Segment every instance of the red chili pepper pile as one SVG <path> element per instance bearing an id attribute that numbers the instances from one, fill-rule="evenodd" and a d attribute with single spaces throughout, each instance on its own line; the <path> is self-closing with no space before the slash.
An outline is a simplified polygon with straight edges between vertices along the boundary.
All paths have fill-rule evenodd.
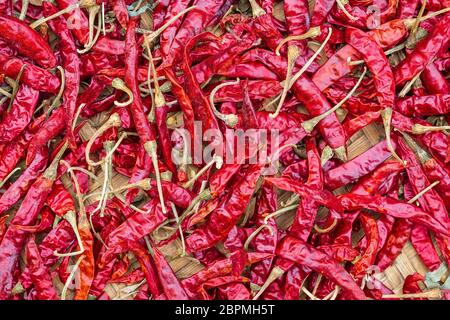
<path id="1" fill-rule="evenodd" d="M 450 132 L 450 2 L 446 0 L 317 1 L 295 0 L 196 0 L 132 1 L 59 0 L 52 2 L 0 0 L 0 299 L 208 299 L 417 299 L 450 297 Z M 404 275 L 403 292 L 393 292 L 380 280 L 410 242 L 429 273 Z M 355 152 L 354 136 L 370 127 L 379 129 L 379 139 L 365 152 Z M 232 134 L 244 131 L 247 142 Z"/>

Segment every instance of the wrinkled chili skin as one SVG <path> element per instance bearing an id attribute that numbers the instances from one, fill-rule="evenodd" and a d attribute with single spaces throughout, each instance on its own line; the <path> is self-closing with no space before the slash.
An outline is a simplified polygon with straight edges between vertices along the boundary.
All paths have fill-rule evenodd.
<path id="1" fill-rule="evenodd" d="M 38 102 L 39 92 L 25 85 L 21 85 L 18 90 L 10 110 L 0 123 L 0 143 L 5 143 L 10 142 L 17 138 L 30 122 Z"/>
<path id="2" fill-rule="evenodd" d="M 401 99 L 397 100 L 395 107 L 394 108 L 404 115 L 410 117 L 419 117 L 435 115 L 442 115 L 446 114 L 450 112 L 450 94 L 433 94 L 435 95 L 414 96 Z"/>
<path id="3" fill-rule="evenodd" d="M 0 53 L 0 72 L 5 74 L 5 75 L 15 79 L 19 74 L 21 70 L 24 70 L 20 79 L 21 83 L 25 84 L 36 90 L 53 93 L 57 93 L 61 84 L 59 79 L 54 75 L 48 71 L 19 58 Z"/>
<path id="4" fill-rule="evenodd" d="M 353 279 L 342 266 L 325 254 L 307 244 L 304 243 L 297 239 L 290 236 L 288 236 L 282 240 L 277 249 L 277 254 L 298 264 L 306 266 L 322 274 L 331 279 L 337 284 L 353 299 L 362 300 L 366 299 L 364 292 L 356 285 Z"/>
<path id="5" fill-rule="evenodd" d="M 251 165 L 248 169 L 245 179 L 235 185 L 232 192 L 226 198 L 211 214 L 206 224 L 195 230 L 186 240 L 187 249 L 192 252 L 208 248 L 212 246 L 219 241 L 224 238 L 243 213 L 244 210 L 253 192 L 260 174 L 261 168 L 259 165 Z"/>
<path id="6" fill-rule="evenodd" d="M 449 41 L 448 35 L 450 32 L 450 14 L 448 13 L 439 19 L 432 31 L 427 37 L 419 42 L 411 53 L 398 65 L 394 68 L 394 75 L 397 87 L 403 85 L 424 69 L 427 64 L 435 57 L 446 51 L 448 47 Z"/>
<path id="7" fill-rule="evenodd" d="M 392 155 L 387 146 L 385 141 L 382 141 L 364 153 L 345 163 L 344 164 L 326 172 L 325 177 L 325 181 L 326 187 L 332 190 L 342 186 L 356 181 L 363 176 L 371 172 L 379 165 Z M 395 143 L 393 147 L 395 148 Z"/>
<path id="8" fill-rule="evenodd" d="M 26 248 L 26 253 L 27 265 L 30 266 L 31 271 L 30 275 L 33 282 L 35 286 L 37 293 L 38 299 L 43 300 L 57 300 L 59 299 L 56 291 L 53 285 L 51 276 L 49 271 L 44 265 L 40 256 L 40 253 L 36 244 L 33 238 L 30 238 L 27 243 Z"/>
<path id="9" fill-rule="evenodd" d="M 380 104 L 384 107 L 391 107 L 394 105 L 395 97 L 395 85 L 394 76 L 387 58 L 381 47 L 366 33 L 354 28 L 346 28 L 346 41 L 359 52 L 372 74 L 375 88 L 378 93 L 377 97 Z"/>
<path id="10" fill-rule="evenodd" d="M 317 116 L 332 108 L 325 97 L 319 89 L 307 76 L 303 75 L 295 82 L 292 88 L 293 91 L 298 100 L 304 104 L 311 116 Z M 345 133 L 335 114 L 334 113 L 319 122 L 319 129 L 329 145 L 334 149 L 345 146 Z M 262 62 L 268 66 L 281 78 L 285 76 L 285 71 L 287 67 L 287 61 L 283 58 L 271 52 L 259 49 L 255 49 L 248 52 L 249 58 Z"/>
<path id="11" fill-rule="evenodd" d="M 17 49 L 20 54 L 31 59 L 44 68 L 52 68 L 56 66 L 57 62 L 54 54 L 52 50 L 45 40 L 35 31 L 22 21 L 12 16 L 0 16 L 0 37 L 6 41 L 12 46 Z"/>

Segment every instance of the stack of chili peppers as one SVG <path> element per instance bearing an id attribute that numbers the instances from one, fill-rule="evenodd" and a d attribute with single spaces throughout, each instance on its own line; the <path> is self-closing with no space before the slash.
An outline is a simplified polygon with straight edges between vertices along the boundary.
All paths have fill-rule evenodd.
<path id="1" fill-rule="evenodd" d="M 144 1 L 58 0 L 54 1 L 0 0 L 0 182 L 0 299 L 111 299 L 111 286 L 120 291 L 119 298 L 150 299 L 400 299 L 448 298 L 450 254 L 450 135 L 450 82 L 450 3 L 446 0 L 385 0 L 373 1 L 313 0 L 180 0 Z M 401 292 L 393 292 L 381 282 L 382 276 L 410 241 L 429 273 L 408 275 Z M 208 161 L 203 155 L 212 150 L 207 142 L 222 146 L 236 138 L 228 134 L 236 128 L 250 135 L 254 149 L 241 159 L 233 153 L 226 160 L 216 147 Z M 369 126 L 379 128 L 383 135 L 376 144 L 356 157 L 347 151 L 353 136 Z M 197 131 L 198 125 L 215 133 L 211 143 Z M 174 267 L 187 260 L 194 268 L 189 273 Z M 267 158 L 251 161 L 264 145 Z M 262 132 L 278 138 L 264 144 Z"/>

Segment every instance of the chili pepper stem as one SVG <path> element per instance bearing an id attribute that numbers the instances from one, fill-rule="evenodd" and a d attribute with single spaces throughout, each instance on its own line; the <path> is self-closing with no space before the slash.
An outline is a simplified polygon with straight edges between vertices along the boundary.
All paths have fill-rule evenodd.
<path id="1" fill-rule="evenodd" d="M 174 203 L 172 201 L 171 204 L 172 211 L 174 215 L 178 230 L 180 234 L 182 249 L 181 257 L 184 257 L 186 254 L 186 248 L 185 241 L 183 233 L 183 231 L 179 222 L 179 218 L 177 210 Z"/>
<path id="2" fill-rule="evenodd" d="M 268 220 L 271 218 L 278 216 L 282 214 L 290 211 L 295 209 L 300 205 L 298 204 L 294 204 L 280 209 L 268 215 L 264 218 L 264 223 L 267 224 Z"/>
<path id="3" fill-rule="evenodd" d="M 279 267 L 277 266 L 275 266 L 271 271 L 268 277 L 260 289 L 253 298 L 252 300 L 257 300 L 264 292 L 270 285 L 272 283 L 284 274 L 285 271 Z"/>
<path id="4" fill-rule="evenodd" d="M 185 218 L 193 213 L 197 204 L 200 204 L 202 200 L 203 201 L 211 199 L 212 197 L 211 193 L 209 189 L 205 189 L 199 193 L 199 195 L 194 198 L 189 205 L 182 214 L 179 219 L 179 225 L 183 222 Z"/>
<path id="5" fill-rule="evenodd" d="M 426 126 L 419 124 L 414 124 L 412 129 L 412 133 L 415 134 L 423 134 L 427 132 L 440 131 L 450 130 L 450 126 Z"/>
<path id="6" fill-rule="evenodd" d="M 214 97 L 217 92 L 222 88 L 226 86 L 238 84 L 240 83 L 239 77 L 236 81 L 225 82 L 225 83 L 220 84 L 213 89 L 210 94 L 209 99 L 210 105 L 212 109 L 212 110 L 216 117 L 224 122 L 227 126 L 232 128 L 236 125 L 238 121 L 238 117 L 234 114 L 224 114 L 218 111 L 214 103 Z"/>
<path id="7" fill-rule="evenodd" d="M 437 185 L 439 184 L 439 181 L 436 181 L 432 183 L 427 187 L 421 191 L 408 201 L 408 203 L 412 204 L 418 200 L 420 198 L 427 192 L 429 191 Z"/>
<path id="8" fill-rule="evenodd" d="M 154 141 L 149 141 L 145 142 L 144 147 L 146 151 L 150 156 L 152 160 L 153 167 L 155 171 L 155 175 L 156 179 L 158 194 L 159 194 L 159 198 L 162 210 L 163 213 L 167 213 L 167 210 L 165 205 L 163 193 L 162 189 L 160 172 L 158 163 L 158 159 L 156 149 L 157 148 L 156 141 L 152 140 Z"/>
<path id="9" fill-rule="evenodd" d="M 150 34 L 146 35 L 146 38 L 150 43 L 154 41 L 161 33 L 182 16 L 192 10 L 197 8 L 198 7 L 194 5 L 183 10 L 174 16 L 158 29 L 155 31 L 150 31 Z"/>
<path id="10" fill-rule="evenodd" d="M 340 10 L 344 11 L 343 12 L 350 20 L 355 21 L 357 20 L 357 18 L 351 15 L 347 10 L 344 5 L 344 1 L 340 0 L 336 0 L 336 2 Z M 345 4 L 349 2 L 345 1 Z"/>
<path id="11" fill-rule="evenodd" d="M 398 155 L 393 147 L 391 140 L 391 123 L 392 115 L 393 111 L 391 107 L 388 107 L 380 111 L 381 116 L 382 118 L 385 131 L 386 141 L 387 146 L 390 151 L 395 159 L 396 159 L 405 166 L 407 165 L 407 162 L 401 159 Z"/>
<path id="12" fill-rule="evenodd" d="M 123 80 L 119 78 L 115 78 L 112 82 L 112 87 L 118 90 L 120 90 L 124 92 L 128 95 L 129 99 L 127 101 L 123 102 L 114 101 L 114 103 L 116 106 L 123 107 L 127 106 L 133 103 L 134 99 L 132 91 L 127 87 Z"/>
<path id="13" fill-rule="evenodd" d="M 76 213 L 73 211 L 69 211 L 64 215 L 64 219 L 69 223 L 73 230 L 75 234 L 79 248 L 79 250 L 74 252 L 66 253 L 59 253 L 55 250 L 53 253 L 54 256 L 61 257 L 76 256 L 81 254 L 84 252 L 84 248 L 80 235 L 78 231 Z"/>
<path id="14" fill-rule="evenodd" d="M 252 9 L 252 14 L 254 18 L 261 16 L 267 13 L 266 12 L 259 4 L 255 1 L 257 0 L 249 0 L 250 5 Z"/>
<path id="15" fill-rule="evenodd" d="M 67 290 L 70 284 L 73 280 L 80 264 L 83 259 L 84 259 L 84 254 L 77 259 L 77 260 L 65 283 L 61 293 L 61 300 L 66 300 L 66 296 Z"/>
<path id="16" fill-rule="evenodd" d="M 303 40 L 307 39 L 308 38 L 313 38 L 321 34 L 321 27 L 319 26 L 314 26 L 316 27 L 311 27 L 308 31 L 300 35 L 292 35 L 285 38 L 279 43 L 275 51 L 275 52 L 279 57 L 280 53 L 279 51 L 283 46 L 283 45 L 290 41 Z"/>
<path id="17" fill-rule="evenodd" d="M 319 55 L 326 45 L 331 37 L 332 33 L 332 28 L 328 28 L 328 32 L 327 36 L 324 41 L 319 48 L 311 57 L 299 71 L 294 75 L 290 81 L 289 86 L 289 90 L 295 83 L 303 74 L 317 57 Z"/>
<path id="18" fill-rule="evenodd" d="M 347 160 L 347 152 L 345 146 L 342 146 L 332 150 L 337 159 L 342 160 L 340 161 L 346 162 Z"/>
<path id="19" fill-rule="evenodd" d="M 222 167 L 223 161 L 222 157 L 215 155 L 214 155 L 212 160 L 208 163 L 201 169 L 197 172 L 195 176 L 190 179 L 190 180 L 183 184 L 183 188 L 187 189 L 191 187 L 200 176 L 204 173 L 214 164 L 216 164 L 216 168 L 219 169 Z"/>
<path id="20" fill-rule="evenodd" d="M 98 162 L 95 162 L 90 159 L 90 150 L 95 140 L 111 127 L 120 127 L 121 125 L 121 121 L 120 117 L 117 113 L 113 113 L 109 118 L 92 136 L 89 140 L 86 146 L 85 151 L 86 162 L 90 165 L 92 166 L 96 166 L 102 163 L 102 161 Z"/>
<path id="21" fill-rule="evenodd" d="M 248 248 L 252 240 L 264 229 L 268 229 L 272 235 L 274 234 L 274 230 L 273 229 L 270 225 L 266 224 L 262 224 L 247 238 L 244 244 L 244 248 L 247 252 L 248 250 Z"/>
<path id="22" fill-rule="evenodd" d="M 65 142 L 52 161 L 48 168 L 44 171 L 43 176 L 48 179 L 53 181 L 56 179 L 58 166 L 59 166 L 59 162 L 61 158 L 67 149 L 68 145 L 68 142 Z"/>
<path id="23" fill-rule="evenodd" d="M 293 45 L 289 45 L 291 46 L 288 46 L 288 54 L 287 58 L 288 60 L 288 64 L 286 76 L 283 87 L 283 90 L 276 109 L 275 112 L 268 115 L 272 118 L 276 118 L 278 115 L 281 109 L 286 97 L 289 90 L 292 74 L 293 70 L 295 66 L 295 63 L 300 53 L 297 46 Z"/>
<path id="24" fill-rule="evenodd" d="M 4 185 L 16 172 L 23 170 L 19 167 L 17 167 L 13 169 L 0 183 L 0 190 Z"/>
<path id="25" fill-rule="evenodd" d="M 327 117 L 341 107 L 354 93 L 359 86 L 363 79 L 367 71 L 367 67 L 364 67 L 363 73 L 362 73 L 357 82 L 355 85 L 345 97 L 337 104 L 332 108 L 323 113 L 322 114 L 303 122 L 301 125 L 306 132 L 311 133 L 314 129 L 317 124 L 322 120 Z"/>
<path id="26" fill-rule="evenodd" d="M 21 282 L 20 281 L 16 283 L 16 284 L 11 291 L 11 295 L 16 295 L 24 293 L 26 291 Z"/>
<path id="27" fill-rule="evenodd" d="M 420 146 L 412 137 L 405 133 L 400 131 L 401 135 L 402 133 L 403 138 L 411 149 L 413 150 L 418 157 L 421 162 L 422 163 L 423 163 L 431 159 L 431 157 L 427 152 L 427 151 Z"/>
<path id="28" fill-rule="evenodd" d="M 437 299 L 441 299 L 442 297 L 442 293 L 440 289 L 438 288 L 437 288 L 427 291 L 419 293 L 399 294 L 388 294 L 382 295 L 383 300 L 384 299 L 413 299 L 422 298 Z"/>
<path id="29" fill-rule="evenodd" d="M 329 146 L 326 146 L 323 150 L 321 156 L 321 164 L 322 166 L 327 162 L 333 157 L 334 153 L 333 149 Z"/>
<path id="30" fill-rule="evenodd" d="M 336 225 L 337 225 L 338 221 L 338 219 L 334 218 L 333 221 L 333 223 L 329 226 L 325 228 L 324 229 L 319 226 L 316 224 L 314 224 L 314 229 L 317 233 L 322 234 L 328 233 L 333 230 Z"/>
<path id="31" fill-rule="evenodd" d="M 77 49 L 77 53 L 83 54 L 87 52 L 94 46 L 98 39 L 101 33 L 101 27 L 103 23 L 103 18 L 104 18 L 100 12 L 100 6 L 96 5 L 88 7 L 89 19 L 89 38 L 88 42 L 84 45 L 84 49 Z M 95 17 L 98 16 L 97 28 L 95 36 L 94 35 L 94 29 Z"/>

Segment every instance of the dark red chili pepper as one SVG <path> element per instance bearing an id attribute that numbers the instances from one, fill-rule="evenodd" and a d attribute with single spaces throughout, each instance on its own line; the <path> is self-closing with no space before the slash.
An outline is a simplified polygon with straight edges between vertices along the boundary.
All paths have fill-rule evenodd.
<path id="1" fill-rule="evenodd" d="M 56 290 L 53 285 L 51 276 L 50 275 L 50 270 L 46 268 L 41 259 L 40 253 L 33 237 L 30 237 L 26 245 L 26 255 L 27 265 L 30 269 L 30 273 L 31 279 L 35 287 L 38 299 L 43 300 L 58 300 L 58 296 Z"/>
<path id="2" fill-rule="evenodd" d="M 168 27 L 161 33 L 160 40 L 161 51 L 164 56 L 170 55 L 173 41 L 175 41 L 178 28 L 179 28 L 183 21 L 181 18 L 180 18 Z M 186 0 L 177 1 L 171 0 L 167 8 L 167 11 L 164 17 L 165 20 L 168 20 L 184 10 L 188 7 L 190 1 Z"/>
<path id="3" fill-rule="evenodd" d="M 39 92 L 25 85 L 21 85 L 18 90 L 13 102 L 10 110 L 4 117 L 0 123 L 0 142 L 3 143 L 10 142 L 17 138 L 30 122 L 38 102 Z"/>
<path id="4" fill-rule="evenodd" d="M 183 22 L 179 28 L 173 41 L 170 47 L 170 54 L 164 62 L 164 64 L 171 65 L 181 57 L 182 53 L 182 49 L 186 46 L 186 42 L 191 39 L 205 29 L 205 28 L 214 17 L 214 15 L 223 3 L 223 0 L 218 0 L 206 1 L 196 0 L 191 4 L 196 7 L 186 15 Z"/>
<path id="5" fill-rule="evenodd" d="M 446 51 L 449 42 L 448 35 L 450 31 L 450 14 L 448 13 L 439 19 L 432 31 L 426 38 L 419 42 L 417 44 L 413 51 L 402 61 L 394 68 L 394 75 L 397 86 L 401 86 L 410 80 L 426 67 L 427 64 L 435 57 Z"/>
<path id="6" fill-rule="evenodd" d="M 56 66 L 57 62 L 54 53 L 48 44 L 37 32 L 32 29 L 24 22 L 12 16 L 0 16 L 0 37 L 6 41 L 18 51 L 22 55 L 31 59 L 44 68 L 52 68 Z"/>
<path id="7" fill-rule="evenodd" d="M 325 186 L 331 190 L 356 181 L 363 176 L 371 172 L 379 165 L 391 156 L 391 153 L 388 148 L 385 141 L 382 141 L 364 153 L 345 163 L 344 164 L 326 172 L 325 177 Z"/>
<path id="8" fill-rule="evenodd" d="M 66 22 L 63 17 L 58 17 L 48 22 L 53 31 L 56 33 L 59 39 L 60 53 L 64 70 L 65 80 L 65 85 L 63 95 L 63 107 L 65 111 L 66 129 L 66 133 L 69 138 L 69 142 L 72 149 L 76 149 L 75 137 L 73 133 L 74 123 L 75 119 L 74 119 L 77 107 L 77 99 L 80 83 L 80 67 L 81 63 L 77 51 L 74 40 Z M 50 3 L 46 2 L 43 5 L 45 15 L 48 16 L 57 12 L 57 8 Z"/>
<path id="9" fill-rule="evenodd" d="M 346 41 L 354 48 L 355 48 L 364 60 L 372 75 L 375 88 L 378 93 L 377 97 L 379 104 L 385 107 L 391 107 L 394 105 L 395 95 L 395 86 L 394 77 L 388 59 L 380 46 L 366 33 L 360 30 L 353 28 L 346 28 Z"/>
<path id="10" fill-rule="evenodd" d="M 163 255 L 159 251 L 159 250 L 154 247 L 152 249 L 152 255 L 157 272 L 164 293 L 168 299 L 175 300 L 188 300 L 188 297 L 175 274 Z"/>
<path id="11" fill-rule="evenodd" d="M 377 195 L 366 195 L 346 194 L 339 197 L 341 204 L 348 210 L 354 210 L 369 209 L 383 214 L 387 214 L 397 218 L 409 219 L 413 222 L 417 223 L 434 231 L 445 236 L 448 232 L 447 228 L 442 222 L 437 220 L 424 211 L 412 205 L 394 199 L 389 197 L 384 197 Z"/>
<path id="12" fill-rule="evenodd" d="M 450 91 L 450 87 L 446 80 L 444 76 L 437 68 L 434 63 L 429 63 L 421 74 L 421 78 L 422 82 L 426 89 L 429 94 L 448 94 Z"/>
<path id="13" fill-rule="evenodd" d="M 12 270 L 19 257 L 21 249 L 25 242 L 27 237 L 27 232 L 14 227 L 14 225 L 28 225 L 33 223 L 37 217 L 41 208 L 42 208 L 56 178 L 57 168 L 60 159 L 62 155 L 62 153 L 55 158 L 51 164 L 45 171 L 33 184 L 27 193 L 20 207 L 14 216 L 9 227 L 4 236 L 0 245 L 0 262 L 2 266 L 0 269 L 0 296 L 3 299 L 7 298 L 11 292 L 13 286 L 12 279 L 13 274 Z"/>
<path id="14" fill-rule="evenodd" d="M 56 136 L 64 129 L 65 124 L 65 114 L 63 108 L 59 108 L 55 110 L 36 133 L 31 140 L 28 147 L 26 160 L 26 164 L 29 165 L 33 162 L 37 155 L 47 143 L 50 140 Z"/>
<path id="15" fill-rule="evenodd" d="M 46 147 L 40 152 L 36 154 L 32 162 L 27 168 L 13 184 L 5 191 L 0 198 L 0 214 L 10 209 L 21 197 L 25 195 L 34 182 L 46 168 L 48 156 Z"/>
<path id="16" fill-rule="evenodd" d="M 397 100 L 395 108 L 401 113 L 409 117 L 419 117 L 435 115 L 441 115 L 446 114 L 450 112 L 450 94 L 433 94 L 435 95 L 413 96 L 402 99 Z"/>
<path id="17" fill-rule="evenodd" d="M 108 235 L 108 239 L 106 241 L 108 248 L 100 258 L 98 263 L 100 267 L 104 267 L 114 256 L 129 249 L 131 244 L 138 241 L 143 237 L 157 228 L 166 218 L 159 205 L 156 205 L 158 201 L 154 199 L 147 203 L 141 210 L 148 211 L 147 215 L 138 211 L 130 217 L 112 232 Z"/>
<path id="18" fill-rule="evenodd" d="M 0 72 L 7 76 L 16 79 L 22 69 L 22 74 L 20 80 L 23 83 L 36 90 L 54 93 L 58 91 L 60 84 L 60 80 L 54 75 L 46 70 L 25 61 L 19 58 L 0 53 Z"/>
<path id="19" fill-rule="evenodd" d="M 261 165 L 251 165 L 247 170 L 244 178 L 236 183 L 232 188 L 232 190 L 217 208 L 211 213 L 207 222 L 193 232 L 190 236 L 186 238 L 186 247 L 190 252 L 202 250 L 212 246 L 225 237 L 243 213 L 252 195 L 261 171 Z"/>
<path id="20" fill-rule="evenodd" d="M 326 254 L 299 240 L 290 236 L 287 236 L 282 240 L 277 249 L 277 255 L 301 265 L 312 269 L 324 275 L 332 280 L 343 289 L 346 294 L 353 299 L 366 299 L 364 292 L 356 284 L 353 279 L 342 266 Z"/>

